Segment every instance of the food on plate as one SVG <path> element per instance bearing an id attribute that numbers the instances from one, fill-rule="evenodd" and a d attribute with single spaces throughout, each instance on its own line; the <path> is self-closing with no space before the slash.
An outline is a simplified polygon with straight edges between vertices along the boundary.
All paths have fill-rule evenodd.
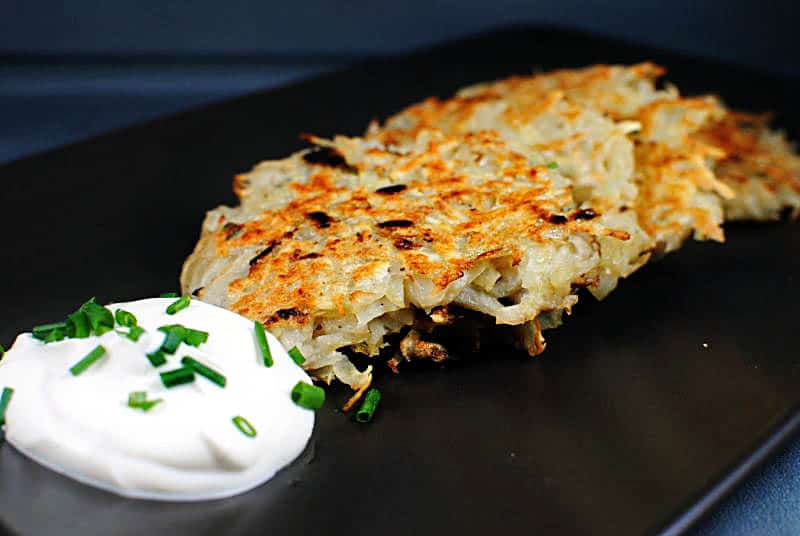
<path id="1" fill-rule="evenodd" d="M 102 307 L 92 299 L 62 321 L 41 325 L 19 336 L 6 355 L 0 346 L 0 422 L 10 443 L 32 459 L 71 478 L 129 497 L 184 501 L 229 497 L 260 485 L 304 451 L 326 393 L 303 370 L 319 381 L 341 380 L 355 391 L 344 410 L 361 402 L 354 420 L 370 423 L 382 398 L 372 384 L 372 366 L 356 367 L 354 355 L 380 356 L 395 373 L 400 362 L 416 359 L 443 361 L 451 355 L 436 335 L 451 324 L 481 325 L 487 320 L 534 356 L 544 350 L 543 330 L 556 327 L 576 304 L 581 287 L 602 298 L 655 256 L 678 249 L 688 237 L 724 241 L 724 219 L 776 220 L 785 210 L 800 214 L 800 159 L 783 134 L 767 127 L 767 117 L 731 112 L 715 96 L 683 97 L 674 86 L 657 87 L 663 68 L 645 63 L 632 66 L 600 66 L 515 77 L 465 88 L 449 99 L 428 99 L 368 128 L 363 137 L 307 138 L 314 146 L 277 161 L 264 162 L 234 180 L 239 207 L 219 207 L 207 213 L 199 241 L 180 274 L 184 293 Z"/>
<path id="2" fill-rule="evenodd" d="M 315 378 L 329 382 L 336 377 L 357 390 L 356 399 L 371 383 L 371 367 L 356 368 L 348 354 L 378 355 L 388 344 L 397 349 L 387 364 L 395 370 L 401 361 L 417 358 L 446 359 L 449 351 L 429 333 L 456 320 L 464 309 L 480 313 L 498 324 L 508 325 L 532 356 L 544 350 L 543 329 L 557 326 L 577 301 L 577 289 L 585 287 L 600 299 L 654 256 L 678 249 L 688 237 L 724 241 L 724 218 L 774 219 L 785 206 L 798 211 L 797 157 L 783 137 L 758 122 L 730 111 L 714 96 L 684 97 L 673 85 L 657 86 L 664 69 L 649 62 L 631 66 L 599 66 L 523 76 L 467 87 L 448 100 L 428 99 L 389 118 L 384 124 L 373 123 L 363 137 L 309 138 L 317 147 L 274 162 L 265 162 L 235 180 L 240 207 L 220 207 L 207 214 L 198 246 L 185 263 L 181 281 L 184 291 L 263 323 L 287 346 L 297 346 L 310 357 L 304 366 Z M 397 332 L 403 338 L 395 345 L 389 336 Z"/>
<path id="3" fill-rule="evenodd" d="M 722 119 L 698 132 L 697 137 L 706 143 L 722 150 L 725 156 L 716 164 L 715 171 L 720 180 L 732 188 L 736 195 L 724 201 L 725 217 L 730 220 L 777 220 L 784 210 L 788 210 L 792 217 L 797 217 L 800 210 L 800 157 L 783 133 L 769 128 L 767 124 L 770 116 L 729 112 Z"/>
<path id="4" fill-rule="evenodd" d="M 389 335 L 403 331 L 411 338 L 400 346 L 406 359 L 424 357 L 440 360 L 448 355 L 441 346 L 418 338 L 417 330 L 453 322 L 453 307 L 480 312 L 499 324 L 515 326 L 517 338 L 532 355 L 543 350 L 542 329 L 553 324 L 576 303 L 575 288 L 592 284 L 598 276 L 600 259 L 598 240 L 605 237 L 621 242 L 631 239 L 628 232 L 601 224 L 594 209 L 576 206 L 569 182 L 543 155 L 531 163 L 531 156 L 515 152 L 495 132 L 482 132 L 450 137 L 437 130 L 423 130 L 399 152 L 376 140 L 341 137 L 330 140 L 312 139 L 318 146 L 280 161 L 262 163 L 251 172 L 237 177 L 236 190 L 242 201 L 238 208 L 220 207 L 206 216 L 200 241 L 185 264 L 181 280 L 185 291 L 262 323 L 287 346 L 297 346 L 306 357 L 305 367 L 315 378 L 327 381 L 337 378 L 360 391 L 370 384 L 371 368 L 359 371 L 341 350 L 348 347 L 368 355 L 378 355 Z"/>
<path id="5" fill-rule="evenodd" d="M 657 81 L 667 70 L 650 62 L 629 66 L 613 66 L 601 65 L 580 69 L 564 70 L 524 77 L 512 77 L 506 80 L 465 89 L 460 94 L 470 98 L 488 89 L 495 91 L 518 91 L 543 94 L 555 90 L 562 91 L 568 98 L 617 120 L 634 120 L 643 123 L 639 141 L 661 143 L 684 152 L 662 162 L 662 169 L 669 162 L 670 176 L 680 172 L 690 181 L 682 181 L 682 203 L 687 209 L 684 219 L 692 213 L 701 216 L 695 229 L 702 236 L 718 239 L 722 236 L 719 226 L 723 220 L 775 220 L 787 208 L 795 217 L 800 206 L 800 158 L 783 133 L 768 127 L 769 114 L 747 114 L 729 110 L 722 102 L 711 96 L 689 98 L 681 97 L 676 86 L 667 84 L 664 89 L 657 89 Z M 713 198 L 705 194 L 714 192 L 719 197 L 724 218 Z M 693 167 L 686 164 L 686 156 L 690 157 Z M 701 197 L 693 205 L 690 200 L 697 196 Z"/>
<path id="6" fill-rule="evenodd" d="M 448 132 L 468 132 L 486 129 L 495 130 L 520 149 L 548 150 L 559 162 L 563 161 L 573 185 L 576 202 L 590 202 L 607 219 L 628 219 L 627 227 L 638 239 L 625 244 L 630 262 L 621 263 L 609 254 L 607 279 L 594 289 L 595 296 L 602 297 L 615 288 L 618 278 L 627 276 L 647 260 L 646 252 L 655 247 L 662 251 L 674 251 L 691 232 L 698 238 L 722 239 L 722 198 L 732 196 L 730 188 L 715 179 L 711 166 L 713 159 L 722 156 L 718 149 L 692 139 L 692 133 L 724 113 L 714 98 L 682 98 L 674 87 L 657 90 L 654 81 L 664 70 L 650 63 L 630 67 L 602 66 L 515 77 L 465 88 L 448 100 L 428 99 L 389 118 L 383 127 L 372 124 L 367 135 L 403 141 L 403 134 L 425 127 L 441 128 Z"/>
<path id="7" fill-rule="evenodd" d="M 459 94 L 447 100 L 429 99 L 389 118 L 383 128 L 373 122 L 366 136 L 402 153 L 407 144 L 412 143 L 420 129 L 435 128 L 455 136 L 484 131 L 496 132 L 511 147 L 534 162 L 552 162 L 557 164 L 559 172 L 569 179 L 574 205 L 596 211 L 600 223 L 627 232 L 630 239 L 621 241 L 613 237 L 599 237 L 600 266 L 598 281 L 588 288 L 600 298 L 615 288 L 619 279 L 627 276 L 645 263 L 654 244 L 639 224 L 634 207 L 639 189 L 634 181 L 634 147 L 628 135 L 639 128 L 639 124 L 632 121 L 615 122 L 596 111 L 566 99 L 562 91 L 540 93 L 512 88 L 505 90 L 488 85 L 465 95 Z"/>
<path id="8" fill-rule="evenodd" d="M 91 300 L 65 321 L 41 326 L 19 336 L 0 363 L 0 387 L 6 394 L 0 401 L 0 424 L 6 423 L 6 438 L 19 451 L 43 465 L 78 481 L 128 497 L 177 501 L 215 499 L 242 493 L 267 481 L 303 451 L 314 427 L 314 412 L 324 394 L 270 334 L 264 335 L 265 346 L 257 339 L 254 323 L 226 310 L 186 297 L 146 299 L 103 307 Z"/>

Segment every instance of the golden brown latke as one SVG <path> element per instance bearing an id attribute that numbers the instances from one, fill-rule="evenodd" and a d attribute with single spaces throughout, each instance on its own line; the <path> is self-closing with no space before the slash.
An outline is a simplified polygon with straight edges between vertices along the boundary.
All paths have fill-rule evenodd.
<path id="1" fill-rule="evenodd" d="M 360 372 L 341 350 L 377 355 L 391 333 L 406 333 L 389 366 L 411 359 L 445 360 L 448 351 L 423 333 L 455 320 L 449 305 L 482 313 L 496 322 L 513 326 L 519 341 L 533 356 L 544 349 L 543 329 L 555 327 L 577 301 L 575 289 L 585 286 L 600 298 L 649 259 L 651 250 L 676 250 L 689 235 L 723 241 L 723 218 L 773 219 L 785 208 L 800 212 L 800 160 L 782 134 L 767 129 L 764 117 L 731 113 L 714 97 L 682 98 L 674 86 L 658 89 L 655 82 L 665 70 L 649 62 L 631 66 L 596 66 L 513 78 L 466 88 L 448 100 L 429 99 L 369 128 L 364 138 L 309 139 L 318 146 L 280 161 L 264 162 L 234 181 L 240 207 L 219 207 L 207 215 L 199 244 L 184 266 L 181 282 L 185 291 L 264 323 L 287 347 L 298 346 L 308 358 L 304 366 L 319 380 L 342 379 L 361 394 L 371 381 L 371 366 Z"/>
<path id="2" fill-rule="evenodd" d="M 601 225 L 594 210 L 574 205 L 569 182 L 547 165 L 532 166 L 527 157 L 513 151 L 496 134 L 485 132 L 448 137 L 435 130 L 423 130 L 400 153 L 373 140 L 338 137 L 334 141 L 315 140 L 321 147 L 277 162 L 265 162 L 237 180 L 237 192 L 242 198 L 241 208 L 222 207 L 208 214 L 200 241 L 183 268 L 183 290 L 265 324 L 287 347 L 298 346 L 308 359 L 304 366 L 318 378 L 329 381 L 335 376 L 357 389 L 369 381 L 370 371 L 358 372 L 340 350 L 346 347 L 374 356 L 385 343 L 385 336 L 418 323 L 417 317 L 433 313 L 437 307 L 453 304 L 489 315 L 498 323 L 518 326 L 520 339 L 532 354 L 544 349 L 538 315 L 569 310 L 577 300 L 574 287 L 594 284 L 599 269 L 598 238 L 628 239 L 627 233 Z"/>
<path id="3" fill-rule="evenodd" d="M 632 238 L 623 242 L 609 238 L 600 238 L 601 254 L 600 281 L 589 289 L 599 297 L 604 296 L 614 288 L 621 277 L 625 277 L 647 261 L 654 243 L 638 224 L 636 213 L 628 210 L 636 204 L 637 188 L 634 182 L 634 152 L 628 133 L 638 128 L 638 124 L 630 121 L 616 123 L 603 115 L 566 98 L 561 90 L 539 93 L 529 92 L 527 84 L 521 91 L 502 89 L 494 92 L 495 84 L 489 84 L 479 94 L 466 96 L 457 95 L 446 100 L 428 99 L 389 118 L 383 127 L 373 122 L 367 136 L 399 150 L 423 128 L 437 128 L 455 136 L 473 132 L 491 132 L 500 136 L 515 150 L 525 155 L 532 161 L 555 166 L 572 183 L 572 195 L 577 205 L 590 207 L 601 214 L 600 221 L 605 225 L 625 231 Z"/>
<path id="4" fill-rule="evenodd" d="M 743 219 L 767 220 L 778 218 L 786 208 L 796 217 L 800 209 L 800 157 L 782 132 L 770 129 L 767 124 L 768 115 L 747 114 L 730 111 L 713 97 L 682 98 L 674 85 L 658 90 L 655 83 L 667 70 L 650 62 L 626 67 L 601 65 L 581 69 L 556 71 L 529 77 L 515 77 L 495 83 L 468 88 L 459 93 L 464 97 L 480 99 L 486 90 L 494 94 L 525 93 L 531 95 L 553 90 L 562 91 L 566 97 L 616 120 L 636 120 L 642 123 L 641 140 L 666 142 L 676 153 L 663 173 L 657 168 L 644 171 L 652 179 L 641 190 L 665 190 L 655 200 L 651 196 L 639 206 L 639 215 L 644 217 L 643 225 L 661 236 L 670 250 L 680 244 L 680 234 L 688 234 L 685 226 L 690 225 L 696 236 L 722 240 L 722 219 L 738 220 Z M 656 178 L 663 174 L 663 183 L 674 185 L 676 196 L 671 196 Z M 665 200 L 673 217 L 659 221 L 664 212 L 659 199 Z M 662 161 L 663 149 L 657 149 L 658 154 L 647 158 L 648 163 Z M 681 168 L 682 177 L 676 177 L 675 168 L 692 167 L 694 171 L 688 174 Z M 679 163 L 688 157 L 692 164 Z"/>
<path id="5" fill-rule="evenodd" d="M 767 128 L 769 114 L 760 115 L 729 112 L 722 119 L 699 132 L 697 138 L 722 150 L 725 156 L 716 164 L 715 171 L 720 180 L 732 188 L 736 196 L 725 200 L 724 206 L 726 219 L 735 220 L 747 219 L 760 220 L 777 220 L 785 209 L 789 209 L 795 218 L 800 210 L 800 158 L 795 149 L 786 139 L 783 133 Z"/>
<path id="6" fill-rule="evenodd" d="M 430 99 L 410 107 L 387 120 L 384 130 L 390 138 L 400 139 L 399 131 L 413 132 L 421 127 L 433 127 L 456 133 L 489 129 L 498 131 L 517 151 L 529 149 L 543 152 L 564 166 L 564 174 L 572 180 L 577 201 L 589 200 L 595 205 L 605 207 L 606 222 L 625 229 L 639 239 L 626 242 L 623 251 L 611 243 L 605 256 L 610 279 L 597 294 L 601 296 L 613 289 L 619 277 L 624 277 L 644 263 L 655 240 L 661 250 L 674 251 L 692 231 L 696 238 L 722 240 L 722 198 L 732 197 L 732 189 L 715 178 L 711 166 L 723 153 L 690 138 L 693 133 L 724 115 L 724 109 L 713 98 L 681 98 L 674 86 L 659 91 L 654 82 L 665 70 L 651 62 L 628 67 L 600 65 L 583 69 L 561 70 L 527 76 L 519 76 L 465 88 L 448 100 Z M 618 216 L 633 206 L 639 222 L 625 222 L 622 218 L 637 219 L 633 214 Z M 632 137 L 638 144 L 634 153 L 627 135 L 638 130 Z M 374 124 L 368 133 L 376 136 L 381 130 Z M 628 262 L 621 262 L 620 256 L 627 257 Z M 643 230 L 653 239 L 649 242 Z"/>

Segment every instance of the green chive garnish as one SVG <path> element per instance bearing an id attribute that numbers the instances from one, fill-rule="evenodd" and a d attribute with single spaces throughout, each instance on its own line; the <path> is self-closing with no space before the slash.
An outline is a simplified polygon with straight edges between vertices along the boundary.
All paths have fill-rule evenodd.
<path id="1" fill-rule="evenodd" d="M 254 323 L 256 339 L 262 356 L 263 362 L 266 367 L 271 367 L 273 364 L 273 360 L 266 336 L 263 326 L 259 321 L 255 321 Z"/>
<path id="2" fill-rule="evenodd" d="M 370 388 L 366 393 L 363 401 L 355 416 L 357 421 L 361 423 L 366 423 L 371 421 L 381 399 L 381 394 L 379 390 L 375 388 Z"/>
<path id="3" fill-rule="evenodd" d="M 184 384 L 193 382 L 195 380 L 195 376 L 193 370 L 187 367 L 182 367 L 177 369 L 161 373 L 160 374 L 161 380 L 165 387 L 169 388 Z"/>
<path id="4" fill-rule="evenodd" d="M 45 343 L 57 342 L 63 340 L 65 336 L 64 330 L 57 328 L 47 333 L 46 337 L 43 339 Z"/>
<path id="5" fill-rule="evenodd" d="M 192 370 L 196 373 L 208 379 L 221 387 L 226 387 L 226 377 L 218 372 L 203 364 L 189 356 L 182 357 L 181 363 Z"/>
<path id="6" fill-rule="evenodd" d="M 70 373 L 74 376 L 77 376 L 81 374 L 103 356 L 106 352 L 105 348 L 101 345 L 98 345 L 88 354 L 69 369 Z"/>
<path id="7" fill-rule="evenodd" d="M 547 164 L 547 166 L 550 169 L 556 169 L 558 168 L 558 164 L 554 161 L 551 162 Z"/>
<path id="8" fill-rule="evenodd" d="M 122 336 L 127 338 L 132 341 L 136 342 L 145 331 L 144 329 L 137 325 L 133 325 L 135 326 L 131 326 L 127 332 L 121 330 L 117 330 L 117 333 Z"/>
<path id="9" fill-rule="evenodd" d="M 185 327 L 179 324 L 160 326 L 158 330 L 168 334 L 160 350 L 170 354 L 174 354 L 178 346 L 183 342 L 191 346 L 197 347 L 206 342 L 208 338 L 209 334 L 206 332 Z"/>
<path id="10" fill-rule="evenodd" d="M 129 327 L 128 338 L 134 341 L 138 341 L 139 337 L 146 331 L 138 325 Z"/>
<path id="11" fill-rule="evenodd" d="M 91 298 L 76 311 L 68 316 L 66 321 L 40 325 L 33 328 L 32 333 L 34 337 L 47 343 L 59 341 L 65 338 L 87 338 L 93 333 L 99 337 L 114 328 L 114 317 L 110 310 L 96 303 L 95 298 Z"/>
<path id="12" fill-rule="evenodd" d="M 241 433 L 248 437 L 256 437 L 257 433 L 255 429 L 249 421 L 245 418 L 241 416 L 236 416 L 232 418 L 233 424 L 238 428 Z"/>
<path id="13" fill-rule="evenodd" d="M 36 338 L 44 341 L 47 339 L 51 332 L 58 330 L 65 334 L 67 327 L 66 322 L 57 322 L 55 323 L 44 324 L 37 326 L 33 327 L 32 331 L 32 335 Z"/>
<path id="14" fill-rule="evenodd" d="M 147 400 L 147 391 L 137 391 L 129 393 L 128 406 L 135 409 L 139 409 L 146 412 L 150 410 L 155 406 L 163 401 L 162 399 Z"/>
<path id="15" fill-rule="evenodd" d="M 110 328 L 114 328 L 114 316 L 110 310 L 96 303 L 95 298 L 93 297 L 81 306 L 79 310 L 85 314 L 93 331 L 97 332 L 100 326 L 104 326 Z"/>
<path id="16" fill-rule="evenodd" d="M 4 356 L 5 352 L 5 350 L 1 343 L 0 346 L 0 359 L 1 361 Z"/>
<path id="17" fill-rule="evenodd" d="M 5 419 L 6 411 L 11 399 L 14 392 L 12 388 L 8 387 L 4 387 L 0 396 L 0 428 L 5 424 Z"/>
<path id="18" fill-rule="evenodd" d="M 89 337 L 91 330 L 91 326 L 88 317 L 84 312 L 79 310 L 69 315 L 68 316 L 66 333 L 69 338 L 85 338 Z"/>
<path id="19" fill-rule="evenodd" d="M 189 296 L 183 296 L 174 302 L 169 305 L 166 310 L 166 314 L 173 315 L 182 310 L 186 308 L 190 305 L 191 297 Z"/>
<path id="20" fill-rule="evenodd" d="M 120 325 L 124 327 L 132 327 L 138 325 L 138 321 L 136 317 L 131 313 L 127 311 L 120 309 L 116 309 L 115 316 L 116 322 Z"/>
<path id="21" fill-rule="evenodd" d="M 146 354 L 147 357 L 153 367 L 159 367 L 165 364 L 167 360 L 162 351 L 158 350 L 153 352 Z"/>
<path id="22" fill-rule="evenodd" d="M 181 342 L 184 342 L 185 328 L 178 324 L 172 325 L 162 326 L 157 329 L 167 334 L 167 335 L 159 350 L 169 354 L 174 354 Z"/>
<path id="23" fill-rule="evenodd" d="M 99 325 L 97 329 L 95 329 L 94 334 L 97 336 L 101 336 L 109 331 L 113 330 L 112 329 L 111 327 L 104 325 Z"/>
<path id="24" fill-rule="evenodd" d="M 160 298 L 175 298 L 179 297 L 179 294 L 175 292 L 167 292 L 159 295 Z"/>
<path id="25" fill-rule="evenodd" d="M 305 358 L 299 349 L 295 346 L 288 351 L 288 354 L 297 365 L 301 365 L 305 362 Z"/>
<path id="26" fill-rule="evenodd" d="M 193 347 L 197 347 L 206 342 L 209 336 L 208 332 L 193 329 L 189 328 L 184 328 L 184 337 L 183 342 Z"/>
<path id="27" fill-rule="evenodd" d="M 318 409 L 323 405 L 325 398 L 325 392 L 322 388 L 300 381 L 294 386 L 291 392 L 291 398 L 294 403 L 304 408 L 312 410 Z"/>

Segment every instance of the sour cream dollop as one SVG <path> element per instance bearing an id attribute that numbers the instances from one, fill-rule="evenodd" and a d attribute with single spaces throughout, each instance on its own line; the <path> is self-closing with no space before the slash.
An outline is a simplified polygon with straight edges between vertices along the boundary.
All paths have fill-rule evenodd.
<path id="1" fill-rule="evenodd" d="M 223 498 L 239 494 L 263 484 L 302 453 L 313 431 L 314 412 L 295 405 L 289 394 L 298 381 L 312 382 L 272 335 L 266 334 L 275 364 L 265 368 L 255 337 L 253 323 L 232 312 L 193 299 L 189 307 L 171 316 L 165 310 L 175 299 L 157 298 L 108 305 L 112 313 L 119 308 L 134 314 L 145 332 L 136 343 L 113 331 L 101 335 L 44 344 L 27 333 L 20 334 L 0 364 L 0 385 L 15 389 L 6 414 L 6 438 L 16 449 L 46 467 L 84 483 L 128 497 L 162 500 L 191 501 Z M 154 368 L 145 355 L 160 348 L 165 336 L 157 327 L 176 324 L 210 333 L 207 342 L 196 348 L 182 343 L 162 367 Z M 184 355 L 192 357 L 223 374 L 228 382 L 223 388 L 197 374 L 194 382 L 166 389 L 158 373 L 179 368 Z M 107 350 L 104 356 L 77 377 L 68 370 L 100 343 Z M 148 399 L 163 399 L 149 411 L 128 407 L 129 392 L 146 391 Z M 232 422 L 239 415 L 253 426 L 257 435 L 249 437 Z"/>

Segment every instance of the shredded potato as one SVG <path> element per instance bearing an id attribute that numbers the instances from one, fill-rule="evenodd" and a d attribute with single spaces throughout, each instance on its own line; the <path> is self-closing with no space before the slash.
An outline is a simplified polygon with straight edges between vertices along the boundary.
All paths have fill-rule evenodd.
<path id="1" fill-rule="evenodd" d="M 677 250 L 687 237 L 724 241 L 724 219 L 776 219 L 785 208 L 800 214 L 800 159 L 782 134 L 768 129 L 765 117 L 730 112 L 716 97 L 683 97 L 674 85 L 659 89 L 655 81 L 665 70 L 649 62 L 631 66 L 600 66 L 515 77 L 465 88 L 449 99 L 428 99 L 368 128 L 363 137 L 337 137 L 331 140 L 309 137 L 316 147 L 277 161 L 264 162 L 235 179 L 234 189 L 240 200 L 239 207 L 219 207 L 207 214 L 198 244 L 184 266 L 181 281 L 184 291 L 263 323 L 286 347 L 297 346 L 307 358 L 303 366 L 322 382 L 338 379 L 356 390 L 353 403 L 371 382 L 371 365 L 360 371 L 347 357 L 345 350 L 376 357 L 392 334 L 405 335 L 388 365 L 395 371 L 400 360 L 448 358 L 447 348 L 424 337 L 433 327 L 451 324 L 457 316 L 448 307 L 473 311 L 513 328 L 517 342 L 533 356 L 544 350 L 543 330 L 557 327 L 578 301 L 576 290 L 583 286 L 601 299 L 656 253 Z"/>
<path id="2" fill-rule="evenodd" d="M 576 288 L 598 280 L 600 238 L 625 242 L 627 236 L 574 204 L 568 179 L 546 165 L 532 165 L 528 157 L 511 150 L 499 136 L 488 132 L 449 136 L 435 130 L 423 130 L 399 152 L 375 140 L 339 137 L 333 140 L 314 139 L 320 149 L 299 153 L 283 161 L 262 163 L 250 173 L 236 178 L 242 205 L 235 209 L 222 207 L 208 214 L 200 241 L 183 268 L 182 285 L 204 299 L 261 322 L 288 347 L 297 346 L 307 358 L 304 366 L 323 381 L 337 378 L 357 389 L 369 382 L 370 370 L 358 371 L 341 351 L 346 346 L 368 355 L 376 355 L 384 345 L 386 336 L 422 322 L 435 308 L 452 304 L 489 315 L 499 324 L 525 325 L 538 334 L 536 319 L 540 313 L 572 307 Z M 542 343 L 526 345 L 533 354 L 541 351 Z"/>

